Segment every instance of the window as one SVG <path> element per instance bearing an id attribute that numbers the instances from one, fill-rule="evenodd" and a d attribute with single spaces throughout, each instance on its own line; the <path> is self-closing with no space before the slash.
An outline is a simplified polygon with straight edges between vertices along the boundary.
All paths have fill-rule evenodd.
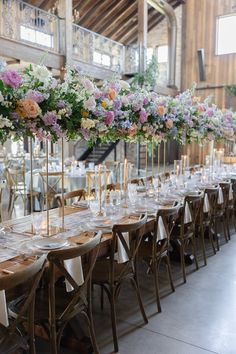
<path id="1" fill-rule="evenodd" d="M 20 35 L 21 39 L 27 41 L 35 43 L 49 48 L 53 48 L 53 36 L 37 30 L 21 25 L 20 28 Z"/>
<path id="2" fill-rule="evenodd" d="M 168 61 L 168 45 L 162 45 L 157 47 L 157 59 L 158 63 L 167 63 Z"/>
<path id="3" fill-rule="evenodd" d="M 97 64 L 103 65 L 109 67 L 111 66 L 111 57 L 109 55 L 100 53 L 101 52 L 95 51 L 93 54 L 93 62 Z"/>
<path id="4" fill-rule="evenodd" d="M 236 14 L 231 15 L 223 16 L 222 16 L 217 19 L 216 26 L 216 54 L 219 55 L 225 54 L 236 53 L 236 42 L 234 39 L 234 35 L 236 31 Z"/>
<path id="5" fill-rule="evenodd" d="M 148 47 L 150 48 L 147 48 L 147 64 L 149 64 L 152 60 L 152 58 L 154 51 L 152 47 Z"/>

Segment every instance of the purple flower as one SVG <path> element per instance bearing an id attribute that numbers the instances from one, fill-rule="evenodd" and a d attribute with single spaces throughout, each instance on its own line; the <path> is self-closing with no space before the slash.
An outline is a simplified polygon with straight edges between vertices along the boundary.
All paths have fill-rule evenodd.
<path id="1" fill-rule="evenodd" d="M 57 121 L 57 114 L 56 116 L 55 112 L 46 112 L 42 118 L 46 126 L 55 125 Z"/>
<path id="2" fill-rule="evenodd" d="M 61 130 L 60 126 L 58 126 L 60 125 L 56 123 L 52 126 L 52 130 L 56 133 L 57 137 L 62 138 L 64 134 L 63 133 Z"/>
<path id="3" fill-rule="evenodd" d="M 57 104 L 57 106 L 60 110 L 61 109 L 66 107 L 66 104 L 64 100 L 59 100 Z"/>
<path id="4" fill-rule="evenodd" d="M 16 112 L 12 112 L 11 114 L 11 118 L 15 120 L 19 119 L 20 118 L 18 114 Z"/>
<path id="5" fill-rule="evenodd" d="M 143 101 L 143 105 L 147 105 L 149 102 L 148 98 L 146 97 L 144 97 Z"/>
<path id="6" fill-rule="evenodd" d="M 209 117 L 213 117 L 214 113 L 213 109 L 211 108 L 210 107 L 207 111 L 207 113 Z"/>
<path id="7" fill-rule="evenodd" d="M 36 102 L 36 103 L 40 103 L 44 101 L 45 99 L 43 94 L 38 91 L 34 90 L 30 90 L 26 93 L 25 97 L 26 99 L 30 99 Z"/>
<path id="8" fill-rule="evenodd" d="M 112 111 L 107 111 L 106 113 L 105 120 L 105 124 L 109 126 L 110 125 L 111 125 L 114 119 L 114 112 Z"/>
<path id="9" fill-rule="evenodd" d="M 9 86 L 15 89 L 18 87 L 19 87 L 22 82 L 22 77 L 14 70 L 7 70 L 1 73 L 1 78 L 5 85 Z"/>
<path id="10" fill-rule="evenodd" d="M 141 124 L 145 123 L 147 120 L 147 114 L 145 110 L 141 110 L 139 114 L 139 120 Z"/>

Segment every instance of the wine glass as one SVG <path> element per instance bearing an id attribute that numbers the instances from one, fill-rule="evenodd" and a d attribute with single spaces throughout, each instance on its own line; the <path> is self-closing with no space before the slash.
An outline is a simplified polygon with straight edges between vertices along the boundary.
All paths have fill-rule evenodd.
<path id="1" fill-rule="evenodd" d="M 89 203 L 90 211 L 92 212 L 93 216 L 97 216 L 99 212 L 100 204 L 98 199 L 93 199 L 95 200 L 90 200 Z"/>
<path id="2" fill-rule="evenodd" d="M 43 218 L 43 214 L 40 212 L 36 212 L 32 214 L 32 222 L 35 233 L 35 237 L 39 237 L 42 235 L 40 235 L 42 227 Z"/>

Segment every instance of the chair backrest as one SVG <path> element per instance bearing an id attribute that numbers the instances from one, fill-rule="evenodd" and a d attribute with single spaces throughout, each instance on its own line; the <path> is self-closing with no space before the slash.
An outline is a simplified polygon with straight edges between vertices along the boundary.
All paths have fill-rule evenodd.
<path id="1" fill-rule="evenodd" d="M 132 179 L 131 182 L 133 184 L 141 185 L 144 186 L 145 184 L 143 178 L 134 178 L 136 179 Z"/>
<path id="2" fill-rule="evenodd" d="M 228 206 L 229 202 L 229 196 L 230 186 L 230 182 L 222 182 L 219 184 L 221 189 L 222 189 L 223 198 L 223 202 L 222 206 L 225 210 Z"/>
<path id="3" fill-rule="evenodd" d="M 16 328 L 19 323 L 25 321 L 25 316 L 31 305 L 34 300 L 36 290 L 43 273 L 46 259 L 46 255 L 43 255 L 31 264 L 23 269 L 12 274 L 1 276 L 0 281 L 0 290 L 5 290 L 7 291 L 12 289 L 21 284 L 30 284 L 29 289 L 28 295 L 23 305 L 20 310 L 16 319 L 10 324 L 9 329 L 9 334 L 14 333 Z M 19 296 L 19 294 L 16 295 Z"/>
<path id="4" fill-rule="evenodd" d="M 147 215 L 143 215 L 139 220 L 132 222 L 134 223 L 115 224 L 112 229 L 112 239 L 109 257 L 110 259 L 110 264 L 111 276 L 114 280 L 115 259 L 115 255 L 117 251 L 118 247 L 118 242 L 120 242 L 124 249 L 127 255 L 126 267 L 123 268 L 123 273 L 131 265 L 132 269 L 134 269 L 134 262 L 136 258 L 138 250 L 140 244 L 142 239 L 142 235 L 139 231 L 143 228 L 147 220 Z M 129 246 L 125 239 L 127 234 L 129 238 Z"/>
<path id="5" fill-rule="evenodd" d="M 207 212 L 209 216 L 209 217 L 213 217 L 215 214 L 217 206 L 218 196 L 219 191 L 218 187 L 214 187 L 216 188 L 206 188 L 204 191 L 204 199 L 206 194 L 209 204 L 209 211 Z"/>
<path id="6" fill-rule="evenodd" d="M 64 173 L 55 171 L 56 172 L 39 172 L 39 174 L 42 180 L 42 186 L 43 190 L 42 191 L 43 196 L 47 196 L 45 195 L 47 194 L 51 196 L 55 196 L 56 193 L 57 195 L 57 189 L 58 185 L 61 181 L 63 177 L 63 174 Z M 47 175 L 48 177 L 48 186 L 47 183 Z"/>
<path id="7" fill-rule="evenodd" d="M 19 183 L 25 185 L 25 172 L 24 168 L 20 168 L 16 169 L 12 168 L 7 168 L 6 171 L 6 178 L 8 186 L 10 189 L 13 188 L 18 189 L 19 187 Z"/>
<path id="8" fill-rule="evenodd" d="M 232 186 L 233 196 L 233 202 L 235 206 L 236 203 L 236 179 L 232 178 L 231 179 Z"/>
<path id="9" fill-rule="evenodd" d="M 87 303 L 85 295 L 86 291 L 90 291 L 91 281 L 91 276 L 98 253 L 101 239 L 101 232 L 98 232 L 96 236 L 94 237 L 88 242 L 82 245 L 77 246 L 64 249 L 56 250 L 49 252 L 47 258 L 49 262 L 49 272 L 50 290 L 49 297 L 50 305 L 55 311 L 55 291 L 56 271 L 58 270 L 63 275 L 70 285 L 74 288 L 73 295 L 66 308 L 62 310 L 62 312 L 59 316 L 62 321 L 69 317 L 74 310 L 74 306 L 81 300 L 86 304 Z M 63 261 L 83 256 L 86 256 L 87 268 L 86 274 L 82 285 L 78 285 L 70 274 L 65 267 Z"/>
<path id="10" fill-rule="evenodd" d="M 183 208 L 179 209 L 181 210 L 181 226 L 180 235 L 181 237 L 185 237 L 187 235 L 191 236 L 191 234 L 195 232 L 195 228 L 197 220 L 202 218 L 203 208 L 204 196 L 203 192 L 198 192 L 198 194 L 194 195 L 189 195 L 185 196 Z M 188 207 L 190 214 L 190 221 L 188 222 L 185 221 L 185 214 Z"/>
<path id="11" fill-rule="evenodd" d="M 64 200 L 64 205 L 68 204 L 67 203 L 67 199 L 68 200 L 76 198 L 78 202 L 79 201 L 82 199 L 85 199 L 86 195 L 86 191 L 84 189 L 81 189 L 77 190 L 70 192 L 64 194 L 64 199 L 62 195 L 63 194 L 56 194 L 55 197 L 58 203 L 58 206 L 61 207 L 63 206 L 63 198 Z"/>
<path id="12" fill-rule="evenodd" d="M 166 250 L 169 246 L 170 237 L 172 230 L 179 215 L 180 205 L 179 203 L 175 203 L 174 207 L 168 208 L 163 208 L 158 209 L 154 226 L 153 241 L 153 251 L 155 255 L 157 251 L 157 245 L 161 246 L 160 252 L 164 251 L 165 248 Z M 166 237 L 160 239 L 158 230 L 159 226 L 159 222 L 160 218 L 162 219 L 164 230 Z"/>

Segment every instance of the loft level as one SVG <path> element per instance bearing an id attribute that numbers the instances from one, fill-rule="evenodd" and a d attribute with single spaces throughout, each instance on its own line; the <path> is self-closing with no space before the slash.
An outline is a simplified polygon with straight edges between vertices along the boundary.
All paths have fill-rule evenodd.
<path id="1" fill-rule="evenodd" d="M 0 46 L 1 50 L 0 55 L 6 57 L 36 63 L 43 63 L 49 67 L 60 70 L 68 60 L 67 56 L 68 50 L 68 43 L 71 43 L 70 53 L 72 53 L 69 62 L 76 64 L 81 66 L 85 74 L 101 79 L 106 79 L 117 73 L 121 75 L 138 72 L 140 47 L 134 46 L 127 46 L 95 33 L 73 23 L 67 23 L 62 19 L 57 16 L 19 0 L 0 0 L 0 13 L 1 17 L 0 30 Z M 65 26 L 70 26 L 72 41 L 66 41 L 65 35 Z"/>

